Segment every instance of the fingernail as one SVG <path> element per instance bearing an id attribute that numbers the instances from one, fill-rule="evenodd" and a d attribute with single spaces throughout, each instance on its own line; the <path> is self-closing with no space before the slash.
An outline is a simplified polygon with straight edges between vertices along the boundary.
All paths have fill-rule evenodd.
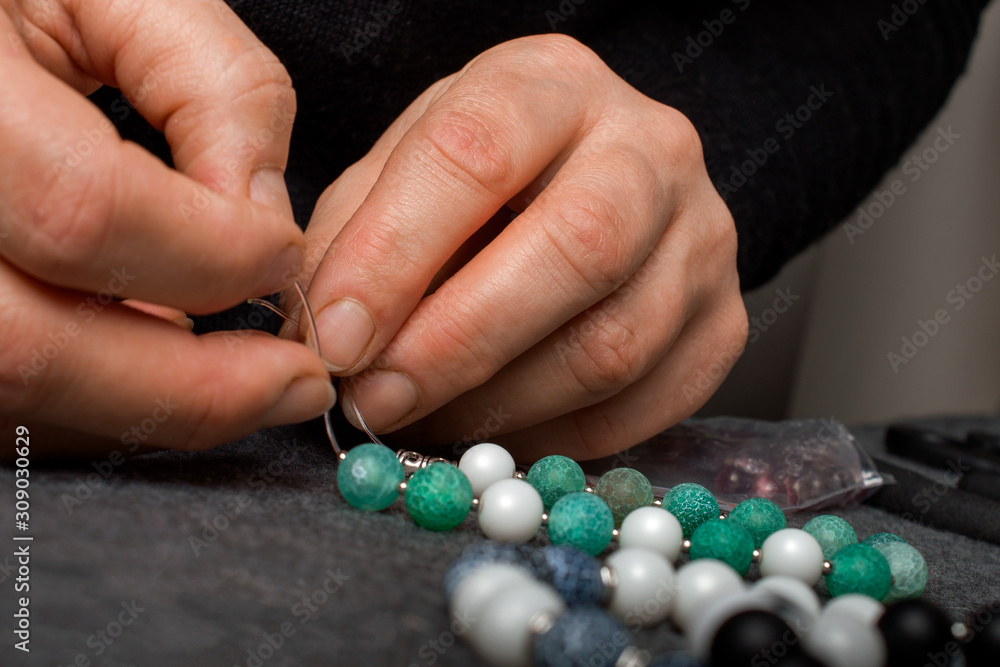
<path id="1" fill-rule="evenodd" d="M 419 392 L 415 384 L 406 374 L 392 371 L 375 371 L 362 380 L 356 379 L 351 383 L 350 392 L 365 421 L 373 431 L 381 431 L 397 423 L 415 410 L 419 402 Z M 346 413 L 352 410 L 348 407 Z"/>
<path id="2" fill-rule="evenodd" d="M 316 325 L 320 341 L 320 349 L 329 371 L 340 372 L 354 367 L 361 359 L 374 337 L 376 326 L 373 318 L 366 308 L 356 300 L 343 298 L 322 309 L 316 317 Z"/>
<path id="3" fill-rule="evenodd" d="M 285 180 L 283 171 L 275 167 L 264 167 L 252 173 L 250 183 L 250 195 L 252 200 L 276 211 L 289 218 L 293 217 L 292 207 Z"/>
<path id="4" fill-rule="evenodd" d="M 254 293 L 255 296 L 265 296 L 278 291 L 291 284 L 297 276 L 301 264 L 303 253 L 300 247 L 293 245 L 282 250 L 272 264 L 265 278 L 258 286 Z"/>
<path id="5" fill-rule="evenodd" d="M 188 331 L 193 331 L 194 323 L 192 319 L 188 317 L 182 317 L 172 320 L 171 322 L 176 325 Z"/>
<path id="6" fill-rule="evenodd" d="M 337 399 L 336 391 L 329 381 L 315 376 L 307 376 L 294 379 L 277 403 L 270 410 L 264 420 L 265 427 L 302 422 L 323 414 L 332 408 Z"/>

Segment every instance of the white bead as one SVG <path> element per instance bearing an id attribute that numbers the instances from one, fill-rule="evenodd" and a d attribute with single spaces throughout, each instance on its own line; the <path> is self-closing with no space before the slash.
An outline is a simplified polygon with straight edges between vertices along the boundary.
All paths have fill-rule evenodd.
<path id="1" fill-rule="evenodd" d="M 787 528 L 778 531 L 769 536 L 762 545 L 759 569 L 762 576 L 787 575 L 801 580 L 810 586 L 815 585 L 822 573 L 824 558 L 822 548 L 813 536 L 803 530 L 792 528 Z"/>
<path id="2" fill-rule="evenodd" d="M 621 618 L 630 626 L 638 623 L 645 627 L 656 625 L 666 619 L 670 613 L 675 595 L 674 586 L 674 568 L 661 554 L 645 548 L 620 548 L 605 559 L 605 565 L 615 573 L 617 582 L 608 605 L 609 611 Z"/>
<path id="3" fill-rule="evenodd" d="M 672 563 L 676 562 L 679 556 L 683 539 L 683 529 L 674 515 L 661 507 L 648 506 L 635 509 L 626 516 L 621 525 L 619 532 L 619 543 L 622 548 L 640 547 L 650 549 L 659 553 Z"/>
<path id="4" fill-rule="evenodd" d="M 468 478 L 472 487 L 474 497 L 479 498 L 484 491 L 492 484 L 497 481 L 513 477 L 515 472 L 515 463 L 511 455 L 501 446 L 491 443 L 481 443 L 471 447 L 464 453 L 459 462 L 459 468 Z"/>
<path id="5" fill-rule="evenodd" d="M 793 577 L 781 575 L 775 575 L 760 580 L 751 587 L 751 593 L 760 596 L 773 596 L 788 604 L 794 606 L 800 613 L 805 624 L 804 629 L 811 627 L 821 612 L 821 603 L 814 589 L 801 580 Z M 795 625 L 790 619 L 786 619 L 795 630 Z"/>
<path id="6" fill-rule="evenodd" d="M 685 630 L 698 614 L 715 598 L 721 596 L 732 595 L 744 589 L 744 582 L 735 570 L 723 562 L 711 559 L 699 559 L 686 564 L 678 570 L 676 580 L 676 593 L 672 615 L 675 625 Z"/>
<path id="7" fill-rule="evenodd" d="M 774 599 L 766 596 L 755 595 L 746 590 L 735 593 L 714 597 L 698 612 L 690 622 L 685 635 L 695 655 L 707 663 L 712 641 L 718 630 L 727 620 L 744 611 L 757 610 L 774 611 Z"/>
<path id="8" fill-rule="evenodd" d="M 525 542 L 533 538 L 540 528 L 544 506 L 541 496 L 532 485 L 522 479 L 510 478 L 492 483 L 481 495 L 478 510 L 478 518 L 480 529 L 490 539 L 502 542 Z"/>
<path id="9" fill-rule="evenodd" d="M 535 585 L 504 591 L 491 599 L 483 609 L 480 617 L 470 625 L 467 633 L 468 641 L 484 660 L 497 667 L 529 667 L 531 663 L 532 622 L 540 614 L 551 614 L 554 618 L 565 609 L 565 604 L 553 588 L 536 580 Z"/>
<path id="10" fill-rule="evenodd" d="M 851 593 L 838 596 L 830 600 L 823 609 L 823 614 L 839 614 L 851 616 L 865 625 L 875 626 L 885 610 L 885 606 L 880 602 L 867 595 Z"/>
<path id="11" fill-rule="evenodd" d="M 508 563 L 490 563 L 479 566 L 464 576 L 456 587 L 449 602 L 454 618 L 478 619 L 487 603 L 500 593 L 510 589 L 529 587 L 537 582 L 528 571 L 522 567 Z"/>
<path id="12" fill-rule="evenodd" d="M 875 626 L 862 623 L 853 617 L 842 613 L 829 614 L 823 613 L 818 619 L 812 630 L 804 637 L 803 646 L 811 655 L 829 667 L 882 667 L 886 659 L 886 647 L 881 634 Z"/>

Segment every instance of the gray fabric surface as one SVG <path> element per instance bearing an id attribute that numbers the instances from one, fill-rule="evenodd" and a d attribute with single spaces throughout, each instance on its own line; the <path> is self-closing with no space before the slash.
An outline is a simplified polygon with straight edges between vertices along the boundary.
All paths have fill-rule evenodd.
<path id="1" fill-rule="evenodd" d="M 306 427 L 273 429 L 206 453 L 157 453 L 121 463 L 95 462 L 108 475 L 105 480 L 91 463 L 60 467 L 31 466 L 31 654 L 15 651 L 10 631 L 15 601 L 14 541 L 0 551 L 3 626 L 1 664 L 147 666 L 476 665 L 478 660 L 450 633 L 440 586 L 446 565 L 469 543 L 482 539 L 472 517 L 454 532 L 439 534 L 414 526 L 399 503 L 383 513 L 369 514 L 349 508 L 336 491 L 334 457 L 317 423 Z M 863 536 L 884 530 L 898 533 L 921 550 L 931 569 L 926 596 L 959 620 L 983 604 L 1000 600 L 1000 547 L 923 526 L 865 505 L 839 511 Z M 12 468 L 1 468 L 0 514 L 13 535 L 14 474 Z M 641 634 L 638 643 L 654 652 L 679 640 L 666 625 Z M 938 422 L 959 432 L 972 427 L 1000 430 L 1000 418 Z M 855 430 L 863 444 L 878 449 L 879 428 Z M 811 515 L 792 515 L 790 525 L 801 526 Z M 314 595 L 312 611 L 301 602 Z M 267 633 L 280 648 L 270 651 Z M 222 530 L 207 529 L 214 520 Z"/>

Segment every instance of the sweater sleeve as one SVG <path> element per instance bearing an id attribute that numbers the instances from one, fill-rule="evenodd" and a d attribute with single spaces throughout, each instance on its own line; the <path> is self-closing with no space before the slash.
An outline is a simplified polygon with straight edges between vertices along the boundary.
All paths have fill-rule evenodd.
<path id="1" fill-rule="evenodd" d="M 849 0 L 840 3 L 766 2 L 758 0 L 725 0 L 678 10 L 673 2 L 647 2 L 606 29 L 583 37 L 621 76 L 646 94 L 685 113 L 700 132 L 709 175 L 734 215 L 738 233 L 738 266 L 743 290 L 754 288 L 774 276 L 784 263 L 846 217 L 901 157 L 940 110 L 966 65 L 986 0 L 899 0 L 892 2 Z"/>

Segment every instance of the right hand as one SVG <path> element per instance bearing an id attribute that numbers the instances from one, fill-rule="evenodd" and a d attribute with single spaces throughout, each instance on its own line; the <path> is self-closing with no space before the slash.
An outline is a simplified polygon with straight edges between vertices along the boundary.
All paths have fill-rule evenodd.
<path id="1" fill-rule="evenodd" d="M 213 312 L 290 285 L 301 268 L 304 238 L 293 220 L 283 176 L 295 107 L 294 91 L 284 67 L 221 0 L 105 0 L 0 0 L 0 261 L 0 424 L 6 434 L 22 424 L 31 430 L 33 454 L 91 455 L 153 447 L 196 449 L 220 444 L 265 426 L 307 420 L 330 408 L 335 398 L 324 363 L 305 346 L 257 332 L 221 333 L 197 337 L 165 320 Z M 177 171 L 135 145 L 121 139 L 105 116 L 84 97 L 102 84 L 116 87 L 154 127 L 165 132 Z"/>

